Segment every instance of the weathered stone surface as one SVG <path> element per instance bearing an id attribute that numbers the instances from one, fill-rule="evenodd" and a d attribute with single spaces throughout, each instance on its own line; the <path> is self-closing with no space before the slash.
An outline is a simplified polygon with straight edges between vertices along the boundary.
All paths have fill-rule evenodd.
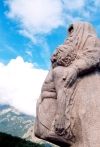
<path id="1" fill-rule="evenodd" d="M 100 47 L 100 42 L 94 29 L 90 23 L 86 22 L 79 22 L 71 25 L 68 30 L 68 37 L 62 45 L 58 46 L 54 52 L 51 57 L 51 68 L 44 82 L 41 90 L 41 94 L 37 102 L 37 115 L 35 123 L 35 135 L 40 138 L 54 143 L 61 146 L 82 147 L 100 147 L 100 74 L 99 69 Z"/>

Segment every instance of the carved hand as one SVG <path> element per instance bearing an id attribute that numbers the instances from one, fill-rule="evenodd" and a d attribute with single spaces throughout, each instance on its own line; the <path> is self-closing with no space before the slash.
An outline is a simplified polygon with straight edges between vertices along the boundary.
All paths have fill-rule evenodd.
<path id="1" fill-rule="evenodd" d="M 68 67 L 70 68 L 66 68 L 63 78 L 63 81 L 65 81 L 65 85 L 63 86 L 67 87 L 71 87 L 74 83 L 75 82 L 77 77 L 77 73 L 76 69 L 72 68 L 74 67 Z"/>
<path id="2" fill-rule="evenodd" d="M 55 128 L 55 133 L 59 135 L 64 135 L 65 131 L 65 115 L 61 115 L 57 114 L 55 119 L 54 130 Z"/>

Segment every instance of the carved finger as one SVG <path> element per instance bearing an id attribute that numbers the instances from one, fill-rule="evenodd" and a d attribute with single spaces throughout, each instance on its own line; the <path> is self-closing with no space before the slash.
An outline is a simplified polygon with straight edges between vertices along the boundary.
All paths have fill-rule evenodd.
<path id="1" fill-rule="evenodd" d="M 74 82 L 73 78 L 71 78 L 69 82 L 69 87 L 71 87 L 72 86 Z"/>
<path id="2" fill-rule="evenodd" d="M 68 88 L 70 84 L 70 80 L 66 80 L 65 85 L 64 87 Z"/>
<path id="3" fill-rule="evenodd" d="M 74 83 L 76 79 L 76 77 L 75 77 L 71 79 L 69 87 L 70 86 L 71 87 Z"/>

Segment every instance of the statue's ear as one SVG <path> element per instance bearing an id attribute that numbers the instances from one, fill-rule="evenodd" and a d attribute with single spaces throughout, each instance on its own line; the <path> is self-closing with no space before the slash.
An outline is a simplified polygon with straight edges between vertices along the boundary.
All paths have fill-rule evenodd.
<path id="1" fill-rule="evenodd" d="M 74 30 L 73 24 L 71 24 L 68 29 L 68 36 L 70 36 Z"/>

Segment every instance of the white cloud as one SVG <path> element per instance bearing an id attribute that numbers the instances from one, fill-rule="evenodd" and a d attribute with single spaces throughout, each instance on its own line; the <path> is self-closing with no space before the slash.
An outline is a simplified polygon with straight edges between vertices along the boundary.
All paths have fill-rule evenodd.
<path id="1" fill-rule="evenodd" d="M 17 51 L 15 49 L 8 45 L 5 45 L 6 49 L 11 52 L 15 54 L 17 54 Z"/>
<path id="2" fill-rule="evenodd" d="M 8 17 L 9 18 L 17 22 L 18 25 L 19 23 L 20 30 L 19 28 L 19 33 L 29 38 L 35 43 L 39 42 L 38 35 L 42 35 L 51 33 L 52 30 L 57 28 L 60 26 L 66 26 L 67 23 L 68 25 L 72 21 L 78 20 L 75 18 L 79 18 L 79 20 L 83 17 L 78 15 L 77 17 L 72 14 L 77 11 L 79 14 L 84 7 L 86 2 L 86 0 L 46 0 L 5 0 L 5 4 L 9 7 L 9 11 L 5 13 Z M 82 14 L 81 14 L 81 15 L 85 16 Z"/>
<path id="3" fill-rule="evenodd" d="M 75 0 L 4 0 L 4 3 L 7 7 L 8 5 L 8 11 L 6 11 L 6 16 L 10 19 L 17 23 L 18 32 L 22 35 L 28 38 L 33 42 L 31 43 L 41 46 L 42 50 L 42 54 L 50 56 L 50 49 L 46 39 L 46 36 L 51 33 L 52 33 L 53 30 L 58 28 L 61 26 L 66 27 L 70 24 L 77 21 L 88 21 L 90 22 L 95 20 L 93 19 L 97 17 L 97 15 L 96 15 L 99 10 L 98 11 L 97 4 L 99 7 L 99 2 L 100 0 Z M 47 49 L 46 47 L 47 45 Z"/>
<path id="4" fill-rule="evenodd" d="M 32 57 L 32 52 L 27 50 L 26 49 L 26 53 L 30 56 Z"/>
<path id="5" fill-rule="evenodd" d="M 36 105 L 37 98 L 38 98 L 40 93 L 42 84 L 46 76 L 48 71 L 40 69 L 36 69 L 32 63 L 24 62 L 24 60 L 20 57 L 15 58 L 17 59 L 12 59 L 6 66 L 1 63 L 0 64 L 0 104 L 9 104 L 13 106 L 22 112 L 27 113 L 25 114 L 35 115 Z"/>
<path id="6" fill-rule="evenodd" d="M 97 7 L 95 6 L 99 6 L 100 0 L 92 0 L 92 2 L 89 0 L 90 1 L 82 0 L 5 0 L 5 4 L 9 7 L 8 13 L 7 11 L 6 13 L 8 17 L 9 18 L 17 22 L 18 25 L 19 23 L 19 33 L 31 39 L 32 42 L 33 40 L 33 43 L 37 43 L 41 40 L 38 37 L 38 35 L 42 35 L 51 33 L 53 29 L 55 29 L 59 27 L 60 26 L 67 26 L 65 25 L 77 21 L 83 20 L 87 21 L 90 20 L 92 16 L 91 16 L 94 11 L 96 12 L 97 11 Z"/>
<path id="7" fill-rule="evenodd" d="M 25 35 L 29 37 L 32 38 L 32 37 L 33 36 L 37 34 L 45 34 L 49 33 L 52 29 L 56 28 L 61 25 L 63 24 L 62 11 L 62 4 L 60 0 L 26 0 L 6 0 L 5 3 L 5 4 L 9 6 L 9 11 L 6 13 L 9 18 L 14 19 L 14 20 L 19 22 L 23 35 Z M 31 34 L 33 35 L 31 37 L 27 35 Z"/>
<path id="8" fill-rule="evenodd" d="M 100 0 L 93 0 L 95 5 L 100 7 Z"/>
<path id="9" fill-rule="evenodd" d="M 64 8 L 67 10 L 71 11 L 75 11 L 83 8 L 85 4 L 85 0 L 62 0 L 64 4 Z"/>

